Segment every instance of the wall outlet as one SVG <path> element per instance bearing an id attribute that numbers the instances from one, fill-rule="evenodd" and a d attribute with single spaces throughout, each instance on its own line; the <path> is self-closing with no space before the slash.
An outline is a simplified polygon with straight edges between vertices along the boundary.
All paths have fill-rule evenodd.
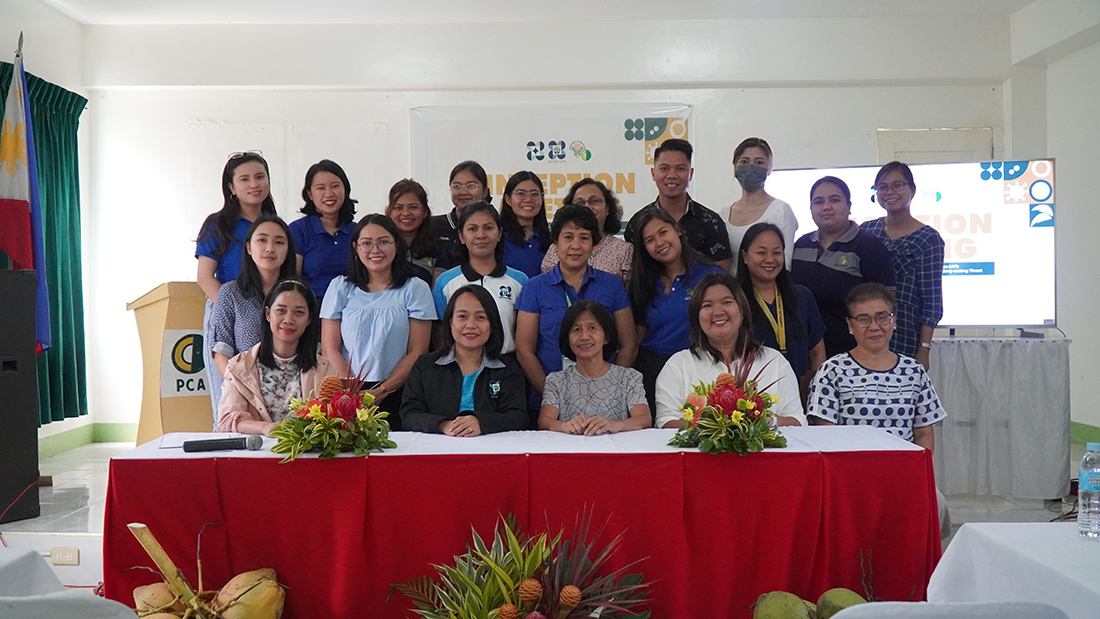
<path id="1" fill-rule="evenodd" d="M 79 549 L 75 548 L 52 548 L 50 552 L 51 563 L 55 565 L 79 565 Z"/>

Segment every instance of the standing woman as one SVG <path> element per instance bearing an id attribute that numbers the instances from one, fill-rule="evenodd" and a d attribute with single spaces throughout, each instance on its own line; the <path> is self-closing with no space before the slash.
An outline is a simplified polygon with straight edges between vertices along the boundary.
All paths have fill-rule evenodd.
<path id="1" fill-rule="evenodd" d="M 639 242 L 633 249 L 633 275 L 628 283 L 628 287 L 638 339 L 641 344 L 633 367 L 642 374 L 647 401 L 651 411 L 655 410 L 655 382 L 667 360 L 674 354 L 690 346 L 688 323 L 686 319 L 692 291 L 706 274 L 725 272 L 690 247 L 672 216 L 661 208 L 647 208 L 638 216 Z"/>
<path id="2" fill-rule="evenodd" d="M 546 216 L 543 186 L 541 181 L 535 173 L 530 171 L 522 171 L 514 174 L 509 178 L 504 191 L 504 203 L 501 208 L 501 216 L 504 234 L 504 264 L 524 273 L 530 278 L 541 274 L 541 265 L 550 245 L 550 231 Z"/>
<path id="3" fill-rule="evenodd" d="M 308 286 L 299 280 L 281 280 L 268 293 L 263 303 L 263 327 L 260 342 L 250 349 L 239 354 L 229 361 L 226 371 L 225 396 L 220 404 L 217 431 L 266 434 L 288 416 L 290 398 L 308 399 L 311 393 L 318 389 L 324 376 L 336 374 L 332 364 L 317 353 L 320 341 L 320 325 L 317 300 Z"/>
<path id="4" fill-rule="evenodd" d="M 430 275 L 428 282 L 432 284 L 437 276 L 445 270 L 442 265 L 447 262 L 448 256 L 436 237 L 426 191 L 420 183 L 411 179 L 402 179 L 393 185 L 389 192 L 389 200 L 384 214 L 393 220 L 409 249 L 408 259 L 412 264 Z"/>
<path id="5" fill-rule="evenodd" d="M 790 364 L 799 381 L 801 402 L 805 406 L 810 382 L 817 369 L 826 358 L 823 337 L 825 329 L 812 292 L 804 286 L 793 284 L 784 262 L 786 242 L 780 229 L 775 224 L 759 223 L 750 227 L 744 236 L 739 249 L 737 278 L 751 308 L 754 337 L 765 345 L 780 351 Z"/>
<path id="6" fill-rule="evenodd" d="M 263 304 L 265 297 L 278 281 L 297 276 L 293 259 L 295 253 L 293 241 L 287 225 L 280 217 L 264 215 L 255 221 L 245 236 L 245 254 L 238 277 L 222 286 L 213 309 L 211 321 L 211 345 L 214 364 L 223 378 L 230 358 L 255 346 L 261 339 L 263 324 Z"/>
<path id="7" fill-rule="evenodd" d="M 203 325 L 205 342 L 210 342 L 210 321 L 221 284 L 237 278 L 241 264 L 244 238 L 253 222 L 262 215 L 276 215 L 275 206 L 270 196 L 269 173 L 268 166 L 260 151 L 231 153 L 223 169 L 221 184 L 223 196 L 223 207 L 206 218 L 198 234 L 195 255 L 198 261 L 197 283 L 207 296 Z M 212 414 L 216 419 L 223 376 L 219 372 L 209 371 Z M 205 344 L 202 353 L 205 367 L 214 368 L 211 345 Z"/>
<path id="8" fill-rule="evenodd" d="M 885 217 L 863 223 L 862 228 L 880 240 L 889 251 L 897 282 L 897 327 L 890 344 L 890 350 L 896 353 L 914 357 L 927 369 L 934 330 L 943 314 L 942 288 L 942 276 L 945 242 L 936 230 L 913 217 L 910 210 L 916 187 L 912 172 L 906 164 L 895 161 L 883 166 L 875 177 L 876 200 L 887 213 Z"/>
<path id="9" fill-rule="evenodd" d="M 741 142 L 736 148 L 733 155 L 734 175 L 742 190 L 742 196 L 732 204 L 717 211 L 726 223 L 732 249 L 736 251 L 749 227 L 757 223 L 771 223 L 777 225 L 785 239 L 795 239 L 798 226 L 797 218 L 789 204 L 768 194 L 765 189 L 765 182 L 773 167 L 773 159 L 771 147 L 763 138 L 751 137 Z M 793 245 L 786 248 L 784 255 L 787 267 L 791 269 Z M 739 261 L 735 259 L 731 264 L 731 273 L 736 275 Z"/>
<path id="10" fill-rule="evenodd" d="M 526 275 L 501 263 L 502 243 L 501 219 L 495 208 L 487 202 L 477 201 L 466 206 L 459 219 L 460 235 L 460 265 L 445 272 L 437 278 L 433 291 L 437 315 L 442 316 L 453 294 L 458 290 L 471 284 L 483 287 L 494 300 L 502 327 L 503 342 L 501 353 L 515 358 L 516 301 L 528 279 Z M 444 320 L 444 336 L 446 327 Z"/>
<path id="11" fill-rule="evenodd" d="M 798 400 L 797 381 L 787 361 L 775 350 L 761 345 L 753 338 L 750 325 L 748 302 L 736 280 L 727 273 L 713 273 L 705 276 L 692 293 L 688 316 L 691 333 L 691 347 L 675 354 L 669 359 L 657 380 L 657 401 L 656 426 L 660 428 L 677 428 L 683 425 L 681 407 L 698 382 L 713 382 L 720 373 L 735 373 L 738 365 L 748 364 L 748 378 L 758 376 L 760 387 L 772 386 L 766 390 L 779 396 L 774 410 L 778 425 L 806 425 L 806 417 Z"/>
<path id="12" fill-rule="evenodd" d="M 561 260 L 552 270 L 529 280 L 519 297 L 516 333 L 517 357 L 532 389 L 529 405 L 533 418 L 537 418 L 547 373 L 563 369 L 563 359 L 559 345 L 559 332 L 566 309 L 581 298 L 601 302 L 614 316 L 620 351 L 615 363 L 624 367 L 631 367 L 637 351 L 637 342 L 628 296 L 618 277 L 590 267 L 588 262 L 593 246 L 601 238 L 596 216 L 587 208 L 569 204 L 555 213 L 551 232 Z"/>
<path id="13" fill-rule="evenodd" d="M 453 208 L 449 213 L 432 217 L 437 239 L 446 257 L 446 263 L 441 267 L 447 269 L 457 265 L 458 225 L 458 219 L 463 208 L 469 203 L 480 200 L 490 201 L 491 197 L 487 175 L 483 167 L 476 161 L 468 160 L 459 163 L 452 170 L 449 176 L 449 187 Z"/>
<path id="14" fill-rule="evenodd" d="M 818 229 L 799 238 L 795 245 L 792 273 L 793 282 L 808 287 L 816 300 L 821 318 L 825 325 L 824 343 L 827 358 L 852 349 L 856 345 L 847 325 L 846 296 L 851 289 L 864 282 L 878 282 L 892 289 L 895 281 L 894 270 L 890 263 L 890 254 L 880 241 L 850 220 L 851 196 L 849 188 L 843 180 L 832 176 L 825 176 L 814 183 L 811 189 L 811 214 Z"/>
<path id="15" fill-rule="evenodd" d="M 596 215 L 602 233 L 600 242 L 594 249 L 589 263 L 592 267 L 618 276 L 626 285 L 631 267 L 633 245 L 617 237 L 621 227 L 621 208 L 612 191 L 601 182 L 591 178 L 586 178 L 575 183 L 564 199 L 564 204 L 575 204 L 589 208 Z M 541 272 L 547 272 L 560 261 L 555 247 L 551 244 L 541 264 Z"/>
<path id="16" fill-rule="evenodd" d="M 347 255 L 354 223 L 356 201 L 350 197 L 351 189 L 350 183 L 342 167 L 330 160 L 324 159 L 313 165 L 307 170 L 302 195 L 305 204 L 300 211 L 306 216 L 291 223 L 290 228 L 297 254 L 296 259 L 297 269 L 319 300 L 322 298 L 333 278 L 347 273 Z"/>
<path id="17" fill-rule="evenodd" d="M 428 285 L 414 275 L 412 264 L 402 258 L 407 250 L 403 238 L 391 219 L 378 213 L 363 217 L 353 232 L 347 276 L 338 276 L 332 280 L 321 308 L 323 355 L 336 365 L 339 375 L 362 373 L 377 404 L 395 411 L 400 407 L 402 387 L 415 360 L 427 352 L 430 339 L 431 321 L 437 319 Z M 400 418 L 390 417 L 392 430 L 400 430 Z"/>

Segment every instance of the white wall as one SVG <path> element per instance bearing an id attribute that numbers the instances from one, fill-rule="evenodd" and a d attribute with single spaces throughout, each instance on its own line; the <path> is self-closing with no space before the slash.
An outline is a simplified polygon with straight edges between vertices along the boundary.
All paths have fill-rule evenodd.
<path id="1" fill-rule="evenodd" d="M 589 102 L 674 101 L 695 105 L 696 141 L 694 196 L 713 207 L 735 198 L 730 160 L 735 144 L 748 135 L 764 135 L 776 150 L 777 167 L 799 167 L 871 164 L 876 162 L 876 128 L 1004 126 L 1002 85 L 1009 71 L 1008 20 L 983 18 L 925 19 L 865 19 L 861 18 L 549 25 L 540 27 L 546 36 L 533 36 L 523 24 L 388 26 L 287 26 L 87 27 L 85 84 L 91 94 L 88 119 L 92 133 L 89 262 L 85 264 L 89 378 L 96 422 L 134 422 L 139 415 L 141 367 L 134 319 L 123 307 L 162 281 L 194 279 L 193 239 L 203 218 L 220 205 L 218 179 L 225 152 L 260 147 L 272 163 L 274 195 L 282 215 L 293 216 L 306 163 L 330 156 L 346 167 L 362 211 L 381 210 L 388 186 L 409 173 L 409 108 L 422 105 L 584 101 Z M 430 196 L 437 211 L 449 208 L 445 196 Z M 804 198 L 791 195 L 790 202 L 801 208 Z"/>
<path id="2" fill-rule="evenodd" d="M 1100 427 L 1100 376 L 1096 354 L 1100 349 L 1100 328 L 1097 323 L 1097 310 L 1100 306 L 1100 290 L 1096 273 L 1100 260 L 1100 245 L 1095 241 L 1100 225 L 1100 191 L 1097 184 L 1097 171 L 1100 167 L 1100 118 L 1097 114 L 1097 103 L 1100 99 L 1100 44 L 1094 44 L 1050 65 L 1047 72 L 1048 142 L 1049 154 L 1057 160 L 1058 211 L 1056 215 L 1059 323 L 1073 342 L 1071 346 L 1071 396 L 1073 421 Z"/>

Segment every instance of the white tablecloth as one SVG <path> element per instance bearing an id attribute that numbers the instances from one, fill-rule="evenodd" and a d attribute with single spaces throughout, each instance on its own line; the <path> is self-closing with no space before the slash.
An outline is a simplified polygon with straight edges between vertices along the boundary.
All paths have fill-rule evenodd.
<path id="1" fill-rule="evenodd" d="M 961 527 L 943 555 L 929 582 L 927 599 L 931 602 L 962 602 L 1022 600 L 1048 603 L 1062 610 L 1072 619 L 1097 619 L 1100 615 L 1100 541 L 1081 538 L 1077 532 L 1076 523 L 968 523 Z"/>
<path id="2" fill-rule="evenodd" d="M 989 494 L 1041 499 L 1060 498 L 1068 492 L 1069 477 L 1070 409 L 1068 340 L 1012 338 L 942 338 L 933 341 L 930 375 L 948 416 L 941 426 L 936 428 L 936 447 L 934 458 L 938 486 L 944 494 Z"/>
<path id="3" fill-rule="evenodd" d="M 370 455 L 384 457 L 411 455 L 560 453 L 651 453 L 690 451 L 666 445 L 676 431 L 663 429 L 648 429 L 615 434 L 587 437 L 547 431 L 506 432 L 470 438 L 449 437 L 444 435 L 394 431 L 391 435 L 398 448 Z M 905 451 L 922 449 L 879 429 L 862 426 L 839 426 L 835 427 L 785 427 L 780 430 L 789 443 L 787 448 L 765 450 L 771 452 Z M 234 437 L 238 434 L 198 433 L 173 433 L 135 448 L 115 459 L 142 459 L 233 457 L 258 458 L 283 457 L 268 451 L 277 441 L 265 436 L 263 449 L 256 451 L 183 452 L 182 445 L 185 440 Z M 351 453 L 337 457 L 353 457 Z M 316 457 L 315 453 L 302 457 Z"/>
<path id="4" fill-rule="evenodd" d="M 64 591 L 64 587 L 45 559 L 36 550 L 0 547 L 0 597 L 9 596 L 22 596 L 43 594 Z"/>

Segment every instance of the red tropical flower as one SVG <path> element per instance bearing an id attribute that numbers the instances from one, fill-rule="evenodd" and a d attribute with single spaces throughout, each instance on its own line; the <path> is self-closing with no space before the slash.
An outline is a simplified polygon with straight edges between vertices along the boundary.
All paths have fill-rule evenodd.
<path id="1" fill-rule="evenodd" d="M 346 392 L 337 392 L 331 398 L 329 416 L 333 418 L 338 418 L 342 419 L 346 422 L 354 420 L 356 416 L 356 411 L 361 401 Z"/>
<path id="2" fill-rule="evenodd" d="M 713 391 L 708 397 L 708 403 L 727 416 L 730 416 L 734 411 L 738 410 L 738 401 L 744 397 L 744 391 L 727 384 Z"/>

